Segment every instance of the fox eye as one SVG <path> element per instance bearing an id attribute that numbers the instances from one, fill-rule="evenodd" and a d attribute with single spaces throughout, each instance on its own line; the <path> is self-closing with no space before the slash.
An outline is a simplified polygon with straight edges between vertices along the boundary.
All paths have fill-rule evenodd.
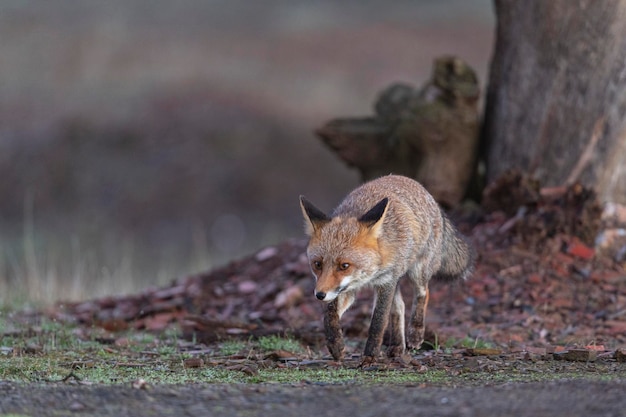
<path id="1" fill-rule="evenodd" d="M 321 270 L 322 268 L 322 262 L 318 260 L 316 260 L 312 262 L 313 269 L 317 270 Z"/>
<path id="2" fill-rule="evenodd" d="M 341 271 L 343 271 L 347 270 L 350 266 L 350 264 L 345 262 L 340 264 L 339 265 L 338 269 Z"/>

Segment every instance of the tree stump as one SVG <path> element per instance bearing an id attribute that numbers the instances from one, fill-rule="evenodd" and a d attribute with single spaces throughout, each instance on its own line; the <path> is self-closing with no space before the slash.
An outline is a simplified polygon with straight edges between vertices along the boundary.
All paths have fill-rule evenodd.
<path id="1" fill-rule="evenodd" d="M 442 206 L 451 207 L 457 205 L 463 198 L 474 169 L 478 142 L 479 122 L 478 100 L 480 92 L 475 70 L 457 57 L 442 57 L 435 61 L 432 77 L 420 90 L 406 84 L 395 84 L 382 91 L 374 106 L 376 115 L 370 117 L 334 119 L 314 132 L 350 166 L 359 169 L 363 182 L 384 175 L 393 173 L 411 177 L 422 183 Z"/>

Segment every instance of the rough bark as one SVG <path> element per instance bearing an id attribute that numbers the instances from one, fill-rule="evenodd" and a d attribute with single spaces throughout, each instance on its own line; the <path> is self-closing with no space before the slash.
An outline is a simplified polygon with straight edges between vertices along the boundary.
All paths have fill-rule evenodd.
<path id="1" fill-rule="evenodd" d="M 601 200 L 626 203 L 626 0 L 584 0 L 576 2 L 569 0 L 532 1 L 495 0 L 497 23 L 496 45 L 491 68 L 485 115 L 484 134 L 488 181 L 492 181 L 511 168 L 517 168 L 532 174 L 545 186 L 567 185 L 578 181 L 596 189 Z"/>

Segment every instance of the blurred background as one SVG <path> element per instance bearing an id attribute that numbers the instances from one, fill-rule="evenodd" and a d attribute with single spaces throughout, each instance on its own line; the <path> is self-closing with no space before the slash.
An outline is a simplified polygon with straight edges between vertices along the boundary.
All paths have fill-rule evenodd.
<path id="1" fill-rule="evenodd" d="M 203 271 L 289 237 L 303 237 L 298 195 L 303 194 L 327 211 L 358 183 L 358 174 L 344 166 L 311 132 L 333 117 L 371 114 L 378 91 L 399 80 L 419 86 L 428 79 L 434 57 L 455 53 L 477 70 L 483 89 L 493 42 L 494 18 L 491 0 L 348 0 L 344 1 L 266 0 L 257 2 L 233 0 L 38 1 L 4 0 L 0 5 L 0 301 L 6 304 L 28 302 L 42 303 L 132 292 L 145 287 L 164 285 L 175 277 Z"/>

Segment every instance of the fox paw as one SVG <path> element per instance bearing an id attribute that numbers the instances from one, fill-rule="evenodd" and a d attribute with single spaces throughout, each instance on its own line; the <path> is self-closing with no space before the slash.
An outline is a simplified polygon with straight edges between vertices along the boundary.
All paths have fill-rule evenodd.
<path id="1" fill-rule="evenodd" d="M 418 351 L 421 348 L 422 344 L 421 342 L 416 344 L 411 344 L 407 345 L 407 350 L 410 352 L 414 351 Z"/>
<path id="2" fill-rule="evenodd" d="M 391 358 L 400 357 L 405 353 L 405 349 L 404 346 L 396 345 L 392 345 L 387 348 L 387 356 Z"/>
<path id="3" fill-rule="evenodd" d="M 424 338 L 422 334 L 421 336 L 415 335 L 409 335 L 409 337 L 407 341 L 407 349 L 410 351 L 415 350 L 419 350 L 424 342 Z"/>
<path id="4" fill-rule="evenodd" d="M 344 358 L 345 353 L 345 349 L 343 343 L 339 343 L 339 344 L 335 343 L 337 344 L 328 344 L 328 349 L 331 355 L 335 361 L 342 361 Z"/>
<path id="5" fill-rule="evenodd" d="M 363 356 L 361 361 L 358 367 L 362 369 L 371 367 L 376 364 L 377 361 L 375 356 Z"/>

